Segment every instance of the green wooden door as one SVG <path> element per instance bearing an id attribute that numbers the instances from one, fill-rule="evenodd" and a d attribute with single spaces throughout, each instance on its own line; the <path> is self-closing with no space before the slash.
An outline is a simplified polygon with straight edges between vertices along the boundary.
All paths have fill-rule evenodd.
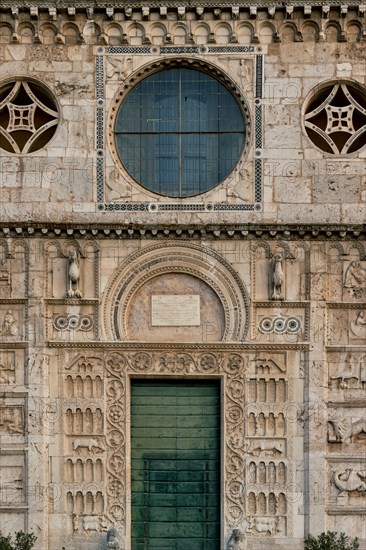
<path id="1" fill-rule="evenodd" d="M 131 468 L 132 550 L 218 550 L 220 546 L 220 390 L 219 381 L 157 381 L 137 380 L 132 382 L 131 421 Z"/>

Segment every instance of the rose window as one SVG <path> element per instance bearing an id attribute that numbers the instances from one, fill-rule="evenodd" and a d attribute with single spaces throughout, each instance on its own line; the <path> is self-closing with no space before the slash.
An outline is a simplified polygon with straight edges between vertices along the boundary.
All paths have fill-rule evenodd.
<path id="1" fill-rule="evenodd" d="M 26 80 L 17 79 L 4 83 L 0 88 L 0 148 L 10 153 L 31 153 L 40 149 L 48 143 L 55 133 L 59 117 L 57 105 L 51 94 L 44 87 L 32 80 Z"/>
<path id="2" fill-rule="evenodd" d="M 366 142 L 366 90 L 354 84 L 337 82 L 324 86 L 315 93 L 308 102 L 305 113 L 305 129 L 313 144 L 325 152 L 333 154 L 348 154 L 356 152 L 365 146 Z"/>

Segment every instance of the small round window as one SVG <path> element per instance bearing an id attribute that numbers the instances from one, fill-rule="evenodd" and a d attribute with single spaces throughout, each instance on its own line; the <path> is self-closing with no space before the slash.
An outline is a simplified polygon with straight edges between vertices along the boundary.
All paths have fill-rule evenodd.
<path id="1" fill-rule="evenodd" d="M 354 153 L 366 146 L 366 90 L 360 86 L 352 83 L 338 81 L 324 84 L 317 89 L 306 103 L 304 124 L 307 135 L 315 146 L 325 152 L 337 155 Z"/>
<path id="2" fill-rule="evenodd" d="M 245 144 L 247 129 L 242 110 L 238 102 L 229 90 L 219 80 L 201 71 L 182 67 L 176 67 L 152 74 L 139 82 L 128 94 L 119 109 L 116 119 L 114 131 L 116 148 L 121 162 L 129 174 L 144 187 L 157 194 L 173 197 L 189 197 L 204 193 L 216 186 L 231 172 L 239 160 Z"/>
<path id="3" fill-rule="evenodd" d="M 10 153 L 31 153 L 40 149 L 48 143 L 55 133 L 59 117 L 57 105 L 50 92 L 37 82 L 20 78 L 5 82 L 0 87 L 0 148 Z"/>

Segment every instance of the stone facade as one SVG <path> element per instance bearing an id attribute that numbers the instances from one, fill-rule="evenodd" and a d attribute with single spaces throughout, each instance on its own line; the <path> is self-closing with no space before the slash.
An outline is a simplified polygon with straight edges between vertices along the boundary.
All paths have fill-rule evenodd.
<path id="1" fill-rule="evenodd" d="M 305 534 L 334 530 L 358 536 L 366 549 L 365 515 L 366 497 L 366 245 L 365 241 L 366 147 L 365 5 L 330 4 L 243 5 L 124 5 L 35 2 L 28 8 L 9 0 L 0 7 L 0 223 L 0 519 L 3 532 L 32 528 L 38 538 L 36 549 L 95 550 L 110 547 L 131 550 L 130 479 L 130 383 L 135 377 L 220 379 L 222 390 L 222 479 L 221 548 L 266 550 L 273 547 L 301 550 Z M 174 199 L 155 194 L 136 182 L 119 161 L 114 140 L 115 115 L 120 103 L 140 79 L 170 66 L 196 68 L 216 77 L 238 100 L 247 124 L 246 144 L 235 167 L 224 181 L 200 196 Z M 324 86 L 341 87 L 350 102 L 340 110 L 357 113 L 346 122 L 351 140 L 340 144 L 333 128 L 343 124 L 335 109 L 320 142 L 312 134 L 313 98 Z M 3 107 L 11 102 L 9 89 L 29 81 L 28 98 L 36 104 L 33 130 L 28 110 L 5 117 Z M 166 295 L 188 320 L 183 327 L 173 319 L 164 321 L 162 300 L 153 314 L 151 297 Z M 173 296 L 196 296 L 199 304 L 190 311 Z M 25 143 L 14 132 L 19 119 L 33 136 Z M 46 106 L 42 88 L 51 100 Z"/>

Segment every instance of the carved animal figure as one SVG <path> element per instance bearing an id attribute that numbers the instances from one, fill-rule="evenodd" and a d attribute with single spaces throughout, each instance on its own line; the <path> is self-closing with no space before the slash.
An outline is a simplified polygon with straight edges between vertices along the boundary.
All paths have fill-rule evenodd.
<path id="1" fill-rule="evenodd" d="M 269 441 L 262 441 L 253 444 L 253 447 L 249 448 L 247 452 L 255 456 L 259 456 L 263 452 L 265 456 L 274 456 L 278 453 L 282 454 L 283 452 L 282 448 L 281 448 L 280 444 Z"/>
<path id="2" fill-rule="evenodd" d="M 340 492 L 340 493 L 344 493 L 352 491 L 356 491 L 362 492 L 366 491 L 366 470 L 360 471 L 356 471 L 351 468 L 346 469 L 341 471 L 333 471 L 331 475 L 331 479 L 334 484 Z"/>
<path id="3" fill-rule="evenodd" d="M 356 437 L 362 433 L 366 434 L 366 418 L 360 418 L 356 420 L 350 418 L 346 418 L 342 420 L 335 418 L 330 418 L 328 422 L 331 428 L 332 429 L 328 429 L 328 441 L 332 442 L 332 432 L 333 430 L 336 442 L 344 443 L 348 444 L 353 443 Z"/>
<path id="4" fill-rule="evenodd" d="M 98 516 L 84 516 L 83 518 L 83 522 L 84 530 L 87 531 L 98 531 L 99 529 L 99 521 Z"/>
<path id="5" fill-rule="evenodd" d="M 282 518 L 276 517 L 267 518 L 263 517 L 250 517 L 249 520 L 249 526 L 246 533 L 252 533 L 255 531 L 261 533 L 269 533 L 271 536 L 281 531 L 280 524 L 280 519 Z"/>
<path id="6" fill-rule="evenodd" d="M 89 451 L 93 451 L 95 453 L 99 448 L 99 452 L 103 452 L 104 448 L 94 439 L 89 438 L 87 439 L 78 439 L 80 438 L 73 440 L 73 450 L 75 450 L 83 448 L 88 448 Z"/>
<path id="7" fill-rule="evenodd" d="M 71 251 L 69 255 L 69 268 L 68 272 L 69 280 L 69 289 L 66 295 L 70 298 L 74 297 L 78 298 L 82 298 L 82 296 L 79 287 L 80 270 L 79 268 L 76 251 Z M 72 287 L 74 282 L 75 286 L 76 284 L 76 288 L 74 292 Z"/>
<path id="8" fill-rule="evenodd" d="M 107 68 L 107 77 L 112 78 L 115 74 L 118 80 L 124 80 L 132 71 L 132 57 L 124 57 L 120 59 L 116 59 L 111 56 L 107 58 L 109 65 Z"/>
<path id="9" fill-rule="evenodd" d="M 273 272 L 272 277 L 273 290 L 271 298 L 273 300 L 283 300 L 284 298 L 282 289 L 284 281 L 284 276 L 282 268 L 282 254 L 276 254 L 274 258 L 274 268 Z"/>

